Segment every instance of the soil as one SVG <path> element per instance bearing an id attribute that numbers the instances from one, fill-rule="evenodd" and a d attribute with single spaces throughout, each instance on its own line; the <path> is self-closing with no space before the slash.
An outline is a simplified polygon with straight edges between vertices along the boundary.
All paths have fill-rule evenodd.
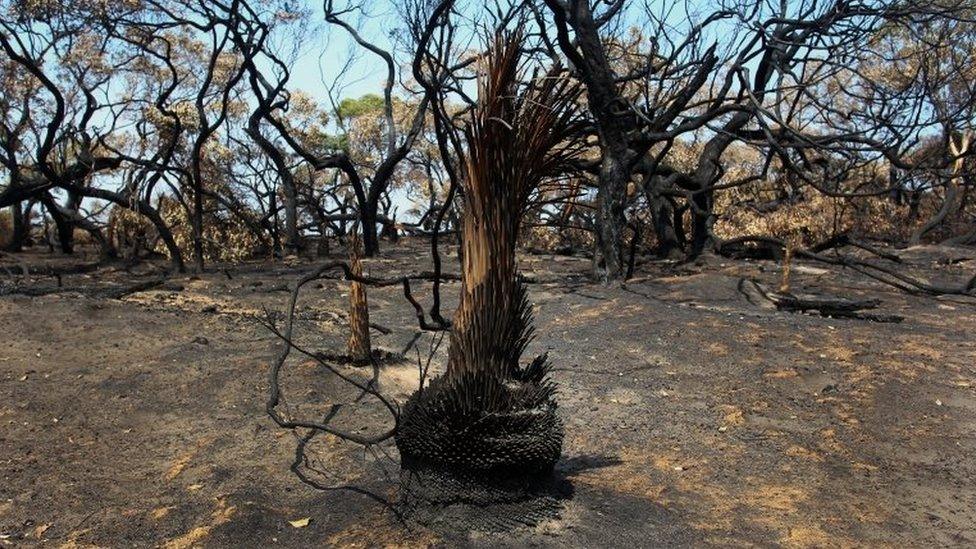
<path id="1" fill-rule="evenodd" d="M 286 309 L 287 286 L 317 261 L 257 262 L 216 268 L 204 275 L 172 277 L 163 285 L 115 299 L 97 291 L 154 279 L 166 264 L 113 267 L 61 276 L 23 275 L 24 267 L 71 268 L 91 258 L 28 253 L 0 260 L 0 330 L 6 334 L 0 356 L 0 546 L 293 547 L 319 546 L 632 547 L 663 546 L 974 546 L 976 537 L 976 298 L 911 296 L 850 272 L 801 261 L 793 267 L 792 284 L 797 291 L 883 301 L 879 312 L 906 317 L 901 324 L 837 319 L 760 309 L 737 291 L 742 277 L 779 287 L 779 264 L 707 257 L 697 263 L 647 262 L 628 284 L 608 287 L 587 281 L 588 259 L 530 254 L 520 258 L 536 309 L 537 336 L 528 354 L 550 353 L 566 435 L 556 475 L 560 496 L 555 513 L 537 521 L 502 516 L 520 511 L 454 508 L 412 513 L 400 504 L 400 476 L 392 443 L 367 451 L 324 434 L 314 437 L 299 454 L 306 483 L 290 470 L 303 433 L 279 429 L 267 415 L 268 369 L 280 342 L 255 318 Z M 281 378 L 288 416 L 320 421 L 334 403 L 346 403 L 332 422 L 357 433 L 381 433 L 393 423 L 380 405 L 343 384 L 320 363 L 296 355 Z M 346 341 L 347 284 L 327 279 L 302 294 L 297 341 L 315 353 L 341 354 Z M 398 287 L 369 289 L 371 320 L 391 333 L 372 332 L 374 345 L 396 355 L 416 337 L 415 315 Z M 936 280 L 961 280 L 976 268 L 973 250 L 922 247 L 898 251 L 910 272 Z M 424 360 L 433 338 L 424 334 L 403 360 L 387 357 L 380 368 L 379 387 L 402 403 L 418 384 L 418 355 Z M 372 275 L 385 277 L 431 269 L 423 243 L 407 242 L 365 263 Z M 372 371 L 336 361 L 335 369 L 367 380 Z M 444 285 L 445 315 L 453 309 L 458 284 Z M 444 362 L 445 342 L 431 361 L 434 374 Z M 421 284 L 413 292 L 429 305 L 430 286 Z M 484 526 L 494 512 L 504 527 Z M 456 269 L 456 256 L 447 256 L 448 269 Z"/>

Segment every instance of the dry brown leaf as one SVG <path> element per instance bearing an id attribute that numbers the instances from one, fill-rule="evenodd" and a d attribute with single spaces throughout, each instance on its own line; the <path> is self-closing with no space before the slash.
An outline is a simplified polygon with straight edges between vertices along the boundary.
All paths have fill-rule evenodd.
<path id="1" fill-rule="evenodd" d="M 43 524 L 38 526 L 34 529 L 33 534 L 34 538 L 38 539 L 42 539 L 44 534 L 51 526 L 51 524 Z"/>

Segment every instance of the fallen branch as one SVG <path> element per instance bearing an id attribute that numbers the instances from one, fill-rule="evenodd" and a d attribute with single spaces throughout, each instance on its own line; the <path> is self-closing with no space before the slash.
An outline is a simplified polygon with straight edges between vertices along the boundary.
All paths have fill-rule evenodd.
<path id="1" fill-rule="evenodd" d="M 109 299 L 121 299 L 129 295 L 150 290 L 163 285 L 167 280 L 166 276 L 122 287 L 102 289 L 94 291 L 92 296 Z"/>
<path id="2" fill-rule="evenodd" d="M 901 322 L 904 318 L 894 315 L 881 315 L 862 312 L 880 307 L 881 301 L 876 299 L 856 300 L 839 297 L 775 292 L 756 281 L 744 278 L 739 281 L 738 290 L 752 303 L 763 308 L 802 313 L 814 311 L 824 316 L 843 318 L 852 318 L 885 322 Z"/>
<path id="3" fill-rule="evenodd" d="M 870 278 L 912 294 L 976 296 L 976 273 L 965 283 L 958 286 L 937 285 L 900 273 L 889 267 L 843 255 L 830 256 L 824 255 L 813 249 L 794 249 L 794 255 L 828 264 L 850 268 Z M 786 244 L 783 240 L 766 236 L 750 236 L 733 239 L 722 243 L 716 248 L 719 254 L 736 257 L 735 245 L 750 243 L 761 244 L 765 249 L 786 250 Z M 862 249 L 870 249 L 863 245 L 858 245 Z"/>
<path id="4" fill-rule="evenodd" d="M 113 299 L 117 300 L 132 294 L 149 290 L 162 285 L 167 281 L 166 276 L 125 286 L 109 287 L 78 287 L 72 288 L 58 287 L 50 288 L 14 286 L 0 287 L 0 295 L 22 295 L 32 297 L 39 297 L 56 294 L 67 293 L 78 293 L 90 298 Z"/>
<path id="5" fill-rule="evenodd" d="M 83 263 L 57 267 L 45 265 L 37 266 L 27 266 L 27 274 L 34 276 L 60 276 L 76 274 L 83 274 L 95 272 L 105 264 L 96 262 L 97 263 Z"/>

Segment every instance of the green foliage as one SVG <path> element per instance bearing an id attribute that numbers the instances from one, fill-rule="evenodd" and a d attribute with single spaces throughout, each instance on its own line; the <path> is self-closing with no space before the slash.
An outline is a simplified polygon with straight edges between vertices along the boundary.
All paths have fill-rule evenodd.
<path id="1" fill-rule="evenodd" d="M 323 149 L 330 150 L 339 150 L 348 151 L 350 147 L 350 141 L 348 135 L 342 134 L 338 135 L 328 134 L 322 134 L 320 143 Z"/>
<path id="2" fill-rule="evenodd" d="M 374 94 L 366 94 L 359 98 L 348 98 L 343 100 L 340 104 L 338 110 L 338 114 L 341 118 L 346 119 L 356 118 L 368 114 L 374 114 L 382 112 L 385 106 L 384 99 L 378 95 Z"/>
<path id="3" fill-rule="evenodd" d="M 313 150 L 320 152 L 343 151 L 348 152 L 350 147 L 350 140 L 347 134 L 332 134 L 321 130 L 317 128 L 313 128 L 305 135 L 305 144 Z"/>

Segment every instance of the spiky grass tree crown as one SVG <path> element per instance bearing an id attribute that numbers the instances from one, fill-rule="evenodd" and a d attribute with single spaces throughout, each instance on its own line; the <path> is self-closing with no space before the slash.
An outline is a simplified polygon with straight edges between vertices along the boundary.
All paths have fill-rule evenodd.
<path id="1" fill-rule="evenodd" d="M 485 70 L 479 82 L 479 100 L 464 134 L 467 142 L 466 176 L 463 183 L 464 210 L 462 223 L 463 291 L 455 319 L 448 370 L 450 374 L 475 370 L 489 370 L 499 376 L 510 376 L 531 335 L 531 312 L 517 281 L 515 252 L 522 217 L 533 193 L 544 179 L 560 172 L 581 150 L 577 137 L 580 127 L 579 107 L 580 88 L 563 75 L 557 66 L 541 77 L 537 71 L 530 80 L 525 78 L 525 70 L 521 65 L 521 32 L 497 34 L 485 59 Z"/>
<path id="2" fill-rule="evenodd" d="M 563 75 L 560 67 L 555 67 L 542 76 L 537 73 L 525 84 L 520 52 L 521 32 L 510 35 L 496 35 L 493 46 L 484 60 L 486 70 L 478 82 L 479 99 L 464 133 L 467 143 L 467 176 L 463 183 L 466 213 L 475 218 L 507 222 L 508 227 L 500 224 L 497 228 L 516 228 L 532 194 L 543 179 L 560 172 L 570 160 L 582 151 L 577 137 L 581 122 L 578 105 L 581 88 Z"/>

